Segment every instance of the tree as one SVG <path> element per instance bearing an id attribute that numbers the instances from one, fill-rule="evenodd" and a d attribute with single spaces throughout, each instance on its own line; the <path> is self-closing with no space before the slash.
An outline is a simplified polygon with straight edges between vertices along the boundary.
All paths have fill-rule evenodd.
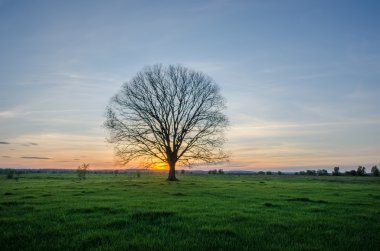
<path id="1" fill-rule="evenodd" d="M 362 166 L 359 166 L 356 172 L 358 176 L 365 176 L 366 174 L 365 168 L 366 170 L 366 168 Z"/>
<path id="2" fill-rule="evenodd" d="M 379 176 L 379 170 L 376 165 L 371 168 L 371 172 L 373 176 Z"/>
<path id="3" fill-rule="evenodd" d="M 339 176 L 340 175 L 339 170 L 341 168 L 337 167 L 334 167 L 334 171 L 332 173 L 333 176 Z"/>
<path id="4" fill-rule="evenodd" d="M 323 169 L 318 169 L 317 171 L 317 175 L 320 176 L 327 176 L 328 174 L 327 170 Z"/>
<path id="5" fill-rule="evenodd" d="M 223 152 L 222 147 L 225 140 L 223 132 L 228 124 L 228 119 L 223 113 L 225 106 L 225 100 L 221 95 L 218 85 L 209 77 L 203 73 L 194 71 L 181 66 L 172 66 L 164 67 L 160 65 L 156 65 L 146 68 L 140 72 L 130 81 L 124 84 L 120 92 L 112 98 L 106 110 L 106 117 L 105 126 L 110 132 L 108 140 L 115 145 L 115 152 L 121 163 L 126 164 L 133 160 L 144 160 L 152 165 L 166 163 L 169 168 L 168 181 L 176 181 L 175 170 L 177 164 L 190 164 L 196 162 L 212 162 L 223 161 L 227 159 L 227 155 Z"/>

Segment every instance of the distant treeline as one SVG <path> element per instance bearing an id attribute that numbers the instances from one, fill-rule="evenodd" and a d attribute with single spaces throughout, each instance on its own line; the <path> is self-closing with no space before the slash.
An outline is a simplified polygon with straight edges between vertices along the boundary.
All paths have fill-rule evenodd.
<path id="1" fill-rule="evenodd" d="M 366 167 L 363 166 L 359 166 L 356 170 L 345 171 L 344 173 L 339 171 L 341 169 L 338 167 L 334 167 L 334 168 L 330 175 L 327 170 L 323 169 L 302 171 L 294 173 L 296 175 L 301 175 L 320 176 L 328 176 L 326 175 L 341 176 L 343 175 L 348 176 L 367 176 L 371 175 L 374 176 L 379 176 L 379 170 L 377 166 L 373 166 L 370 173 L 366 173 Z"/>
<path id="2" fill-rule="evenodd" d="M 379 170 L 377 166 L 373 166 L 371 169 L 370 173 L 366 173 L 366 167 L 362 166 L 359 166 L 356 170 L 352 170 L 343 172 L 340 172 L 340 168 L 335 166 L 333 170 L 330 174 L 326 169 L 310 170 L 295 172 L 288 172 L 284 173 L 280 171 L 275 172 L 269 171 L 247 172 L 233 171 L 229 171 L 225 172 L 221 169 L 217 170 L 218 169 L 210 170 L 208 172 L 208 174 L 214 174 L 212 175 L 221 174 L 225 174 L 250 175 L 285 175 L 283 174 L 290 175 L 298 175 L 321 176 L 330 176 L 328 175 L 337 176 L 379 176 L 380 174 Z M 186 173 L 183 170 L 182 173 Z"/>
<path id="3" fill-rule="evenodd" d="M 177 171 L 183 174 L 200 174 L 221 175 L 225 174 L 232 175 L 297 175 L 320 176 L 376 176 L 380 176 L 379 170 L 377 166 L 373 166 L 370 171 L 371 172 L 366 172 L 366 167 L 360 166 L 355 170 L 340 172 L 340 167 L 334 167 L 330 174 L 326 169 L 310 170 L 294 172 L 270 171 L 225 171 L 222 169 L 215 169 L 206 171 L 200 170 L 195 170 L 187 171 L 183 170 Z M 48 173 L 52 174 L 67 173 L 78 173 L 78 169 L 22 169 L 0 168 L 0 174 L 5 174 L 9 178 L 15 178 L 21 174 L 32 173 Z M 147 169 L 121 169 L 117 170 L 86 170 L 86 173 L 93 174 L 112 174 L 116 175 L 121 174 L 140 173 L 157 173 L 160 171 L 156 171 Z"/>

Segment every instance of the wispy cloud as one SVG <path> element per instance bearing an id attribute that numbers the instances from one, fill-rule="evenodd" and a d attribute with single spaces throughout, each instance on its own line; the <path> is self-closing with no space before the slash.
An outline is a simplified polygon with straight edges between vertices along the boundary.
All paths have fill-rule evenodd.
<path id="1" fill-rule="evenodd" d="M 16 116 L 16 113 L 11 111 L 1 111 L 0 114 L 0 118 L 12 118 Z"/>
<path id="2" fill-rule="evenodd" d="M 38 144 L 39 143 L 30 142 L 28 143 L 21 144 L 24 146 L 28 146 L 26 147 L 33 146 L 37 146 Z"/>
<path id="3" fill-rule="evenodd" d="M 1 141 L 0 140 L 0 144 L 11 144 L 9 142 Z"/>
<path id="4" fill-rule="evenodd" d="M 53 159 L 49 157 L 45 157 L 31 156 L 23 156 L 19 158 L 26 159 L 39 159 L 40 160 L 51 159 Z"/>
<path id="5" fill-rule="evenodd" d="M 9 156 L 2 156 L 2 158 L 12 158 Z"/>

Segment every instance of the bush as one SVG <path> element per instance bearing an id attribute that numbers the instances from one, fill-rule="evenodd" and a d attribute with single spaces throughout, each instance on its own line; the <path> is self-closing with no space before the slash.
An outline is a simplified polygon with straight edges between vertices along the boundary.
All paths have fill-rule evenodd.
<path id="1" fill-rule="evenodd" d="M 13 179 L 15 174 L 15 170 L 11 170 L 11 169 L 7 171 L 6 174 L 6 179 Z"/>
<path id="2" fill-rule="evenodd" d="M 84 180 L 86 177 L 87 170 L 89 166 L 89 164 L 83 163 L 79 166 L 78 166 L 77 170 L 77 174 L 80 180 Z"/>

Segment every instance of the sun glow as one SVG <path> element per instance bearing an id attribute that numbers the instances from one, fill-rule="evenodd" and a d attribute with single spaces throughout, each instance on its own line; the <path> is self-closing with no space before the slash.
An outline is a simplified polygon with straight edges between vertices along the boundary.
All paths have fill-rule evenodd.
<path id="1" fill-rule="evenodd" d="M 154 163 L 152 166 L 153 169 L 156 170 L 167 170 L 168 168 L 168 164 L 164 162 L 157 162 L 159 163 Z"/>

